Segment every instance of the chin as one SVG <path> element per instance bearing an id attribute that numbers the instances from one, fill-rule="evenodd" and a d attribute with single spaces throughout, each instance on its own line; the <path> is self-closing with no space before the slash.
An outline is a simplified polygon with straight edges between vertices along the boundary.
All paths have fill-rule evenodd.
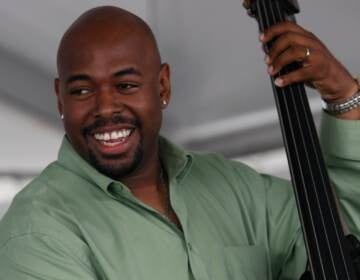
<path id="1" fill-rule="evenodd" d="M 89 150 L 89 163 L 97 170 L 101 173 L 115 180 L 118 180 L 123 177 L 127 176 L 131 174 L 136 170 L 137 170 L 142 161 L 143 157 L 143 150 L 140 144 L 135 151 L 132 156 L 121 156 L 123 155 L 118 156 L 109 158 L 103 158 L 97 155 L 93 152 Z"/>

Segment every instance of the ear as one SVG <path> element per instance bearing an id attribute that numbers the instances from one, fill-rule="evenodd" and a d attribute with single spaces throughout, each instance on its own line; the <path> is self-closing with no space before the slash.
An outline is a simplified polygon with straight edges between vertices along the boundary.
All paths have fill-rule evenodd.
<path id="1" fill-rule="evenodd" d="M 58 111 L 61 117 L 62 115 L 63 117 L 63 103 L 61 94 L 60 89 L 60 83 L 59 78 L 56 78 L 54 81 L 54 89 L 56 94 L 57 100 L 57 105 Z"/>
<path id="2" fill-rule="evenodd" d="M 160 105 L 162 109 L 166 108 L 170 101 L 171 93 L 170 71 L 170 66 L 166 63 L 162 63 L 161 66 L 159 77 L 159 86 L 160 84 L 159 90 L 160 100 L 161 104 Z"/>

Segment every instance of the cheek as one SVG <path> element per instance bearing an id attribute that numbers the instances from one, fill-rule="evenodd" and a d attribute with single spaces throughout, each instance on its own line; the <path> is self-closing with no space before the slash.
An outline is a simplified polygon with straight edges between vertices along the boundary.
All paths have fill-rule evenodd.
<path id="1" fill-rule="evenodd" d="M 79 141 L 79 139 L 82 139 L 82 129 L 84 126 L 86 122 L 87 118 L 89 114 L 89 108 L 90 108 L 89 104 L 84 104 L 81 102 L 68 102 L 70 103 L 65 103 L 64 110 L 64 125 L 66 133 L 67 133 L 71 140 L 76 141 L 74 140 Z"/>
<path id="2" fill-rule="evenodd" d="M 66 134 L 75 150 L 85 159 L 88 160 L 89 158 L 89 153 L 87 140 L 84 136 L 82 132 L 87 116 L 87 112 L 84 108 L 86 106 L 68 106 L 64 111 L 64 127 Z"/>
<path id="3" fill-rule="evenodd" d="M 160 105 L 160 101 L 155 98 L 146 101 L 146 103 L 140 108 L 139 109 L 139 114 L 141 114 L 141 117 L 144 128 L 147 127 L 148 131 L 153 133 L 153 134 L 158 132 L 160 128 L 162 120 L 162 111 Z"/>

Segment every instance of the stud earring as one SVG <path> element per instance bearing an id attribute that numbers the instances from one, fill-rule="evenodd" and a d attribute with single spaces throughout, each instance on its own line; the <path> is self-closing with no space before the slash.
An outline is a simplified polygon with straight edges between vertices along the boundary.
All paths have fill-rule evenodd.
<path id="1" fill-rule="evenodd" d="M 167 105 L 167 101 L 165 100 L 162 101 L 163 106 L 166 106 Z"/>
<path id="2" fill-rule="evenodd" d="M 60 116 L 62 120 L 64 119 L 64 115 L 62 113 Z"/>

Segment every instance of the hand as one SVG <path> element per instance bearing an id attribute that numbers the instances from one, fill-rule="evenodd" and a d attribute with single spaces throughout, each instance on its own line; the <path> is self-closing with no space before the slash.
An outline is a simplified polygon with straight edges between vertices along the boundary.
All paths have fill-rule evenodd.
<path id="1" fill-rule="evenodd" d="M 329 102 L 342 102 L 354 94 L 358 89 L 357 83 L 345 68 L 330 52 L 326 47 L 315 35 L 292 22 L 287 21 L 282 23 L 275 25 L 266 30 L 265 33 L 260 35 L 260 41 L 266 43 L 274 39 L 276 39 L 265 60 L 269 67 L 268 71 L 270 75 L 275 75 L 286 65 L 296 61 L 302 63 L 302 67 L 286 75 L 280 76 L 275 80 L 276 85 L 281 87 L 298 82 L 303 82 L 317 89 L 323 99 Z"/>

